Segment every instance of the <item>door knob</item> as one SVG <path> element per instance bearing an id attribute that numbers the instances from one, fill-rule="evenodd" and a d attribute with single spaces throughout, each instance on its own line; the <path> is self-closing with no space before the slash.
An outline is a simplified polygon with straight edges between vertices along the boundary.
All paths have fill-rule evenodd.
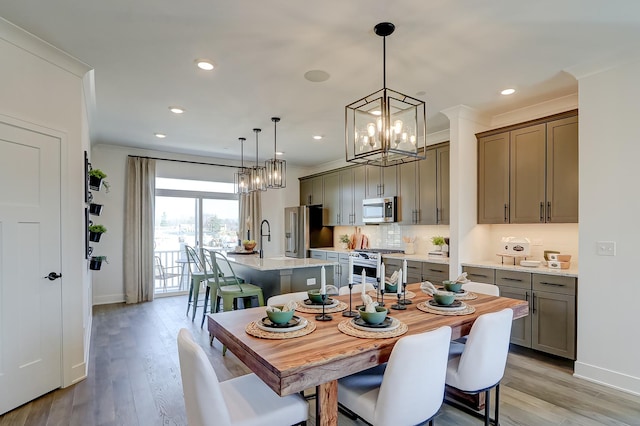
<path id="1" fill-rule="evenodd" d="M 48 275 L 43 278 L 47 278 L 51 281 L 55 280 L 55 279 L 63 277 L 61 273 L 51 272 Z"/>

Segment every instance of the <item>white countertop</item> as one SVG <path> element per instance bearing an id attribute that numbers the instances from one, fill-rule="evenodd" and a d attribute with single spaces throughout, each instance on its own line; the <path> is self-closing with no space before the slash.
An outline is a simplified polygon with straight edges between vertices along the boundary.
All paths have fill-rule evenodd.
<path id="1" fill-rule="evenodd" d="M 578 278 L 578 267 L 572 263 L 569 269 L 552 269 L 542 264 L 538 267 L 526 267 L 518 265 L 508 264 L 506 261 L 503 265 L 500 261 L 477 261 L 473 262 L 464 262 L 460 265 L 464 266 L 477 267 L 482 267 L 495 269 L 508 270 L 531 273 L 538 273 L 552 275 L 573 277 Z"/>
<path id="2" fill-rule="evenodd" d="M 281 256 L 275 257 L 267 257 L 260 259 L 258 255 L 232 255 L 234 254 L 229 252 L 227 256 L 230 262 L 257 270 L 262 271 L 277 270 L 316 267 L 327 266 L 333 266 L 336 262 L 309 258 L 300 259 Z"/>
<path id="3" fill-rule="evenodd" d="M 396 258 L 402 260 L 408 260 L 424 262 L 429 262 L 441 264 L 449 264 L 449 257 L 442 257 L 430 256 L 426 254 L 410 254 L 412 255 L 401 253 L 390 253 L 388 254 L 383 254 L 383 258 L 387 257 L 392 258 Z M 332 247 L 325 247 L 323 248 L 313 248 L 309 250 L 337 253 L 343 253 L 347 254 L 355 250 L 344 249 Z"/>

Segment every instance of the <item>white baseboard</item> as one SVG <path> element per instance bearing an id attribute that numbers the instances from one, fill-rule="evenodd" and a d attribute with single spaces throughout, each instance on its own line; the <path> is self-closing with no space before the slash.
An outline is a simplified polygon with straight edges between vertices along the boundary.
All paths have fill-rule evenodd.
<path id="1" fill-rule="evenodd" d="M 595 366 L 579 362 L 575 362 L 574 369 L 574 377 L 580 378 L 592 382 L 600 384 L 635 395 L 640 396 L 640 378 Z"/>
<path id="2" fill-rule="evenodd" d="M 95 296 L 94 294 L 93 301 L 93 305 L 111 304 L 116 303 L 124 303 L 125 301 L 125 295 L 123 294 L 112 294 L 114 295 Z"/>

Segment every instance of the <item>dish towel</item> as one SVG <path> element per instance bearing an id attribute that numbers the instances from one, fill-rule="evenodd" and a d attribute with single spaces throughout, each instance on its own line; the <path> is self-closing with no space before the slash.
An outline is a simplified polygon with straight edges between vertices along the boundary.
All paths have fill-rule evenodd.
<path id="1" fill-rule="evenodd" d="M 285 304 L 282 308 L 282 309 L 272 306 L 267 306 L 266 308 L 266 312 L 279 312 L 294 311 L 297 305 L 295 300 L 291 300 Z"/>
<path id="2" fill-rule="evenodd" d="M 466 283 L 471 281 L 468 279 L 467 278 L 467 272 L 465 272 L 456 278 L 455 282 L 458 283 Z"/>
<path id="3" fill-rule="evenodd" d="M 372 298 L 367 294 L 366 294 L 362 296 L 362 300 L 363 304 L 365 307 L 365 312 L 369 312 L 374 313 L 376 312 L 376 306 L 378 306 L 378 302 L 372 300 Z"/>
<path id="4" fill-rule="evenodd" d="M 420 283 L 420 287 L 423 292 L 427 294 L 432 295 L 438 291 L 432 283 L 428 281 L 427 281 Z"/>

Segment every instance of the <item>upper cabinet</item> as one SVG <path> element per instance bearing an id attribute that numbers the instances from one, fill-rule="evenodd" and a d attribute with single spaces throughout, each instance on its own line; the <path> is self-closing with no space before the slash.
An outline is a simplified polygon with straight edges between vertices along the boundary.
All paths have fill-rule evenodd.
<path id="1" fill-rule="evenodd" d="M 555 119 L 541 120 L 530 125 L 506 131 L 478 134 L 478 223 L 569 223 L 578 221 L 578 119 L 576 113 L 572 112 Z"/>
<path id="2" fill-rule="evenodd" d="M 430 147 L 426 151 L 425 160 L 399 165 L 398 201 L 399 205 L 398 211 L 399 221 L 402 224 L 449 224 L 449 143 Z"/>
<path id="3" fill-rule="evenodd" d="M 364 166 L 366 175 L 366 198 L 391 197 L 397 195 L 397 167 L 395 166 L 384 167 L 370 166 Z"/>
<path id="4" fill-rule="evenodd" d="M 322 176 L 318 176 L 310 178 L 304 178 L 300 180 L 300 205 L 314 205 L 323 204 L 323 180 Z"/>

